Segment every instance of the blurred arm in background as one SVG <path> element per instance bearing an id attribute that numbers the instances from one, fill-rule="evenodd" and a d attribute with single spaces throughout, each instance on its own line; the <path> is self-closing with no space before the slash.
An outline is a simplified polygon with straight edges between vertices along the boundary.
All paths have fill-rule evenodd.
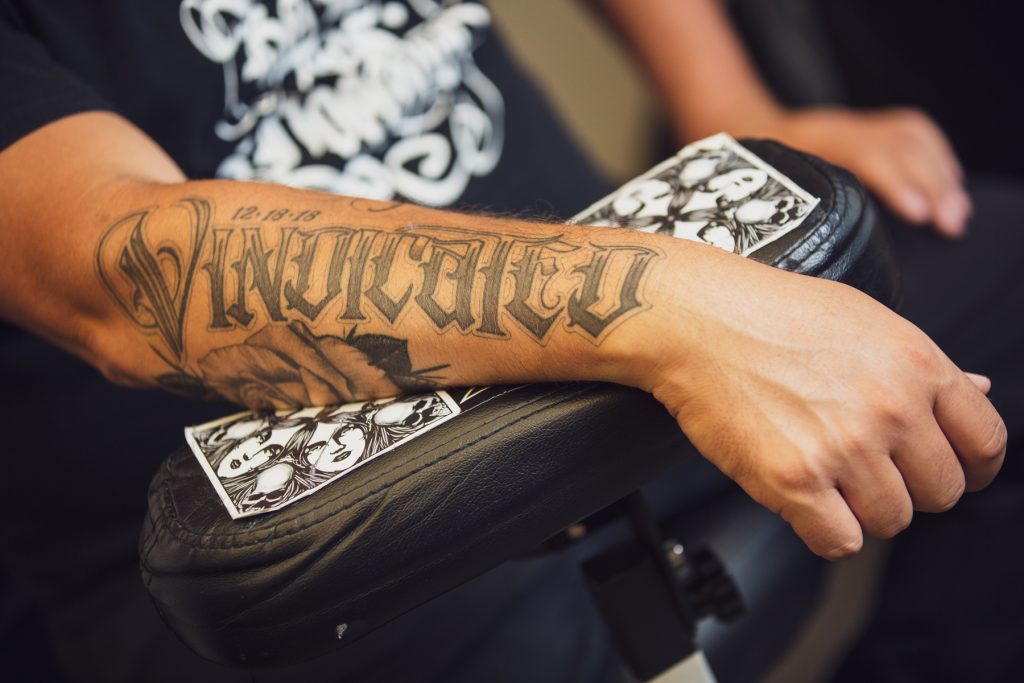
<path id="1" fill-rule="evenodd" d="M 728 18 L 720 0 L 593 0 L 616 24 L 650 72 L 665 103 L 674 130 L 680 140 L 691 140 L 723 130 L 736 137 L 770 137 L 850 169 L 901 218 L 913 225 L 932 225 L 943 236 L 954 238 L 964 235 L 973 204 L 964 189 L 962 168 L 946 136 L 928 116 L 916 109 L 896 108 L 860 111 L 838 107 L 791 109 L 782 106 L 762 82 Z"/>

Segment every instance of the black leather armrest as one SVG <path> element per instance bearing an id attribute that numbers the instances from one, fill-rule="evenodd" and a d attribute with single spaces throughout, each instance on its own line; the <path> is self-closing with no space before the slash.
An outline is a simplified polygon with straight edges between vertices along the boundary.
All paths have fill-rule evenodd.
<path id="1" fill-rule="evenodd" d="M 250 666 L 284 664 L 344 645 L 394 617 L 500 563 L 537 546 L 564 527 L 612 503 L 668 468 L 683 451 L 684 437 L 661 405 L 641 391 L 605 384 L 552 384 L 498 389 L 481 404 L 280 511 L 232 521 L 193 454 L 184 446 L 171 455 L 152 482 L 141 546 L 142 574 L 156 606 L 168 624 L 198 653 L 217 662 Z M 895 291 L 895 270 L 886 237 L 862 188 L 849 173 L 774 143 L 757 141 L 744 144 L 822 201 L 800 227 L 752 256 L 781 268 L 847 282 L 890 304 Z"/>

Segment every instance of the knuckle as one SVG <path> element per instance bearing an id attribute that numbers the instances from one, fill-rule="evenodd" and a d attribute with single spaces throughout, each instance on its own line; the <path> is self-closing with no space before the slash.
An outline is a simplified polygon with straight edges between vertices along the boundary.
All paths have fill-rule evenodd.
<path id="1" fill-rule="evenodd" d="M 937 374 L 942 367 L 941 358 L 936 346 L 927 339 L 921 339 L 919 335 L 915 335 L 913 339 L 903 345 L 903 359 L 908 366 L 917 372 L 930 375 Z"/>
<path id="2" fill-rule="evenodd" d="M 979 460 L 990 461 L 999 459 L 1005 454 L 1007 443 L 1007 431 L 1004 423 L 1001 418 L 996 417 L 994 426 L 992 430 L 991 437 L 980 448 L 976 456 Z"/>
<path id="3" fill-rule="evenodd" d="M 959 501 L 966 489 L 966 476 L 954 453 L 950 451 L 945 463 L 937 462 L 934 471 L 934 477 L 921 494 L 919 500 L 914 499 L 916 507 L 922 511 L 936 513 L 945 512 L 953 508 Z"/>
<path id="4" fill-rule="evenodd" d="M 808 463 L 800 461 L 779 465 L 774 471 L 773 476 L 779 488 L 785 491 L 812 491 L 820 488 L 821 476 Z"/>
<path id="5" fill-rule="evenodd" d="M 843 453 L 849 457 L 858 458 L 869 455 L 876 450 L 875 443 L 877 439 L 872 433 L 872 430 L 866 426 L 862 426 L 855 429 L 848 430 L 842 437 L 840 444 L 840 448 Z"/>
<path id="6" fill-rule="evenodd" d="M 833 417 L 829 429 L 829 441 L 834 451 L 846 455 L 864 455 L 875 450 L 877 439 L 877 428 L 871 410 L 877 398 L 878 388 L 871 383 L 867 383 L 854 387 L 856 398 L 847 399 L 845 410 Z"/>
<path id="7" fill-rule="evenodd" d="M 905 509 L 896 513 L 890 518 L 885 520 L 872 530 L 872 535 L 882 539 L 888 539 L 894 537 L 909 527 L 913 517 L 913 509 Z"/>
<path id="8" fill-rule="evenodd" d="M 846 540 L 835 546 L 834 546 L 823 552 L 819 553 L 820 556 L 833 561 L 843 559 L 857 554 L 863 548 L 863 537 L 857 536 Z"/>
<path id="9" fill-rule="evenodd" d="M 903 395 L 888 391 L 878 390 L 873 398 L 873 406 L 875 414 L 880 417 L 885 424 L 899 428 L 905 426 L 911 422 L 912 411 L 908 401 Z"/>
<path id="10" fill-rule="evenodd" d="M 955 485 L 947 490 L 945 493 L 937 497 L 934 507 L 934 512 L 946 512 L 953 508 L 959 501 L 964 494 L 966 485 L 963 476 L 961 476 L 959 484 Z"/>

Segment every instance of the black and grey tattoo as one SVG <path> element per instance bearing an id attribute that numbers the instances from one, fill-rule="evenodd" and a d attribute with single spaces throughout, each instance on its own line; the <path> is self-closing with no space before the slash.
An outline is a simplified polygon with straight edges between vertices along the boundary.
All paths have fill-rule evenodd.
<path id="1" fill-rule="evenodd" d="M 236 403 L 257 408 L 288 406 L 330 405 L 348 402 L 360 397 L 391 396 L 436 387 L 442 378 L 436 374 L 448 365 L 413 370 L 406 341 L 385 335 L 360 334 L 354 326 L 344 338 L 328 334 L 316 335 L 300 320 L 283 325 L 267 325 L 238 344 L 227 345 L 209 352 L 197 362 L 197 369 L 191 372 L 179 367 L 176 371 L 159 376 L 156 381 L 165 389 L 198 398 L 225 398 Z"/>
<path id="2" fill-rule="evenodd" d="M 417 315 L 438 334 L 452 332 L 506 340 L 515 327 L 538 343 L 545 344 L 557 326 L 599 344 L 617 324 L 646 307 L 642 292 L 645 273 L 659 252 L 645 245 L 596 243 L 560 234 L 541 236 L 417 224 L 394 230 L 347 225 L 324 225 L 317 210 L 245 206 L 234 210 L 226 224 L 214 224 L 211 202 L 191 197 L 173 206 L 175 221 L 162 214 L 159 228 L 150 233 L 157 209 L 146 209 L 121 218 L 107 230 L 96 252 L 97 272 L 107 290 L 136 325 L 157 339 L 152 348 L 173 369 L 158 379 L 166 388 L 192 395 L 219 395 L 250 406 L 295 406 L 346 401 L 438 386 L 446 365 L 414 369 L 406 341 L 399 333 L 404 316 Z M 187 355 L 185 325 L 198 319 L 189 308 L 205 304 L 208 332 L 252 331 L 241 342 L 218 347 L 194 361 Z M 379 213 L 395 207 L 370 205 L 360 210 Z M 336 334 L 315 334 L 322 325 Z"/>

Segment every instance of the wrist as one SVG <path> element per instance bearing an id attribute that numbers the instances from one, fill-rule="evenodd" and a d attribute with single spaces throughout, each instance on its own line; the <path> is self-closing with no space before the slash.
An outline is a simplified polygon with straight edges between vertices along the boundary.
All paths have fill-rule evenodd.
<path id="1" fill-rule="evenodd" d="M 714 105 L 701 107 L 699 111 L 692 110 L 690 98 L 679 103 L 673 116 L 680 139 L 690 141 L 725 131 L 736 138 L 749 137 L 778 137 L 774 132 L 782 126 L 792 112 L 759 88 L 752 88 L 750 92 L 736 92 Z"/>
<path id="2" fill-rule="evenodd" d="M 694 352 L 701 321 L 697 305 L 701 296 L 698 290 L 705 286 L 713 286 L 717 265 L 722 259 L 733 260 L 730 256 L 712 247 L 666 237 L 656 237 L 664 255 L 652 268 L 643 288 L 644 309 L 613 331 L 601 345 L 594 348 L 593 368 L 601 374 L 596 379 L 628 385 L 652 392 L 665 375 L 676 370 L 675 366 L 686 365 L 697 356 Z"/>

